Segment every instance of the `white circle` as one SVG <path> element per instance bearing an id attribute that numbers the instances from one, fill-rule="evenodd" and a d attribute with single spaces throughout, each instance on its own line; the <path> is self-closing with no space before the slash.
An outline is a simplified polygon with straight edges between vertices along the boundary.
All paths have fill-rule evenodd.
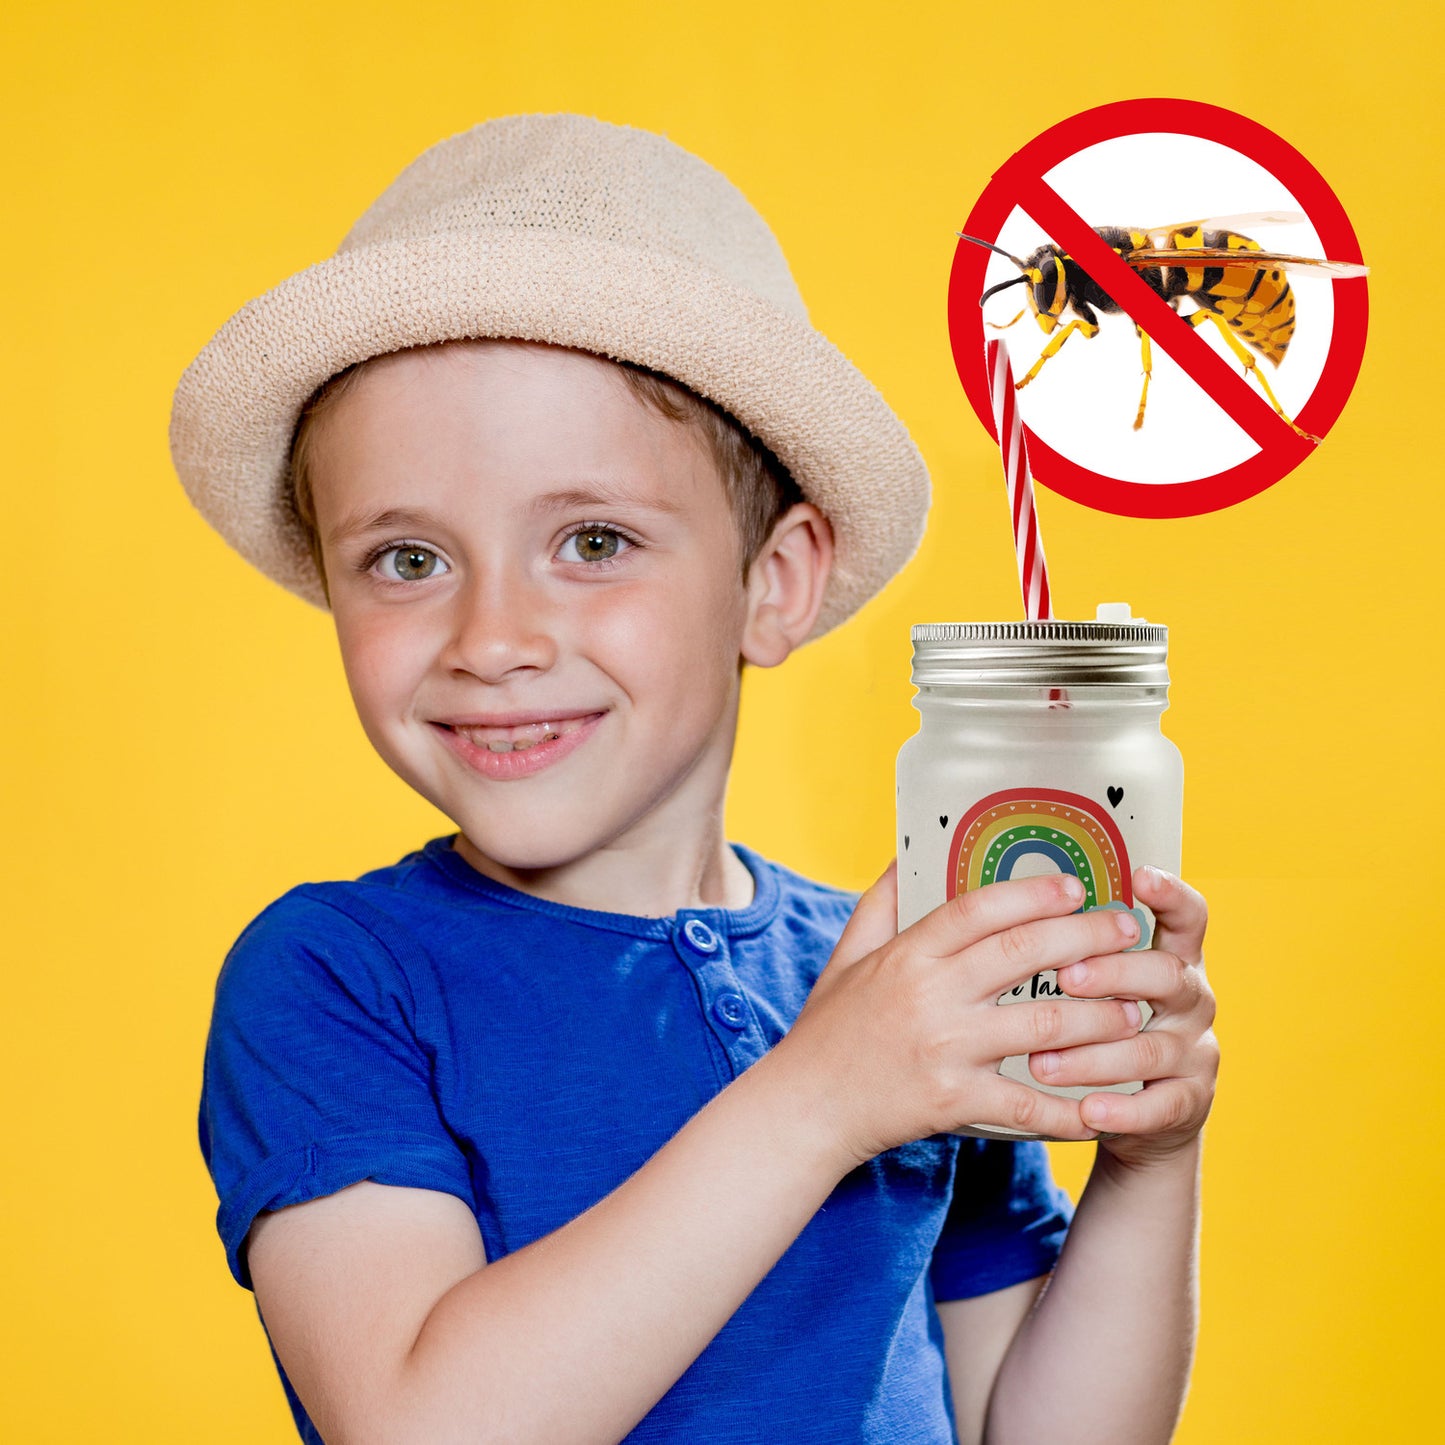
<path id="1" fill-rule="evenodd" d="M 1092 472 L 1129 482 L 1167 484 L 1199 480 L 1241 464 L 1260 450 L 1254 440 L 1155 343 L 1145 425 L 1132 430 L 1142 383 L 1140 342 L 1126 313 L 1099 313 L 1100 333 L 1091 340 L 1076 332 L 1017 397 L 1027 427 L 1057 452 Z M 1215 141 L 1173 133 L 1142 133 L 1104 141 L 1079 151 L 1047 172 L 1044 178 L 1090 225 L 1150 229 L 1240 214 L 1301 212 L 1300 204 L 1277 178 L 1248 157 Z M 1289 272 L 1296 303 L 1296 330 L 1279 368 L 1251 352 L 1287 415 L 1295 418 L 1322 375 L 1333 323 L 1333 283 L 1325 273 Z M 1319 236 L 1307 219 L 1291 223 L 1239 227 L 1267 250 L 1325 259 Z M 1005 338 L 1015 379 L 1025 376 L 1049 340 L 1027 311 L 1007 330 L 984 329 L 988 339 Z M 1052 239 L 1022 209 L 1014 208 L 996 241 L 1001 248 L 1022 258 Z M 1013 287 L 992 298 L 984 310 L 988 322 L 1005 323 L 1023 304 L 1023 287 Z M 993 254 L 986 271 L 986 287 L 1014 277 L 1018 271 L 1007 258 Z M 1212 323 L 1197 331 L 1243 377 L 1243 369 Z M 1181 315 L 1197 309 L 1185 302 Z"/>

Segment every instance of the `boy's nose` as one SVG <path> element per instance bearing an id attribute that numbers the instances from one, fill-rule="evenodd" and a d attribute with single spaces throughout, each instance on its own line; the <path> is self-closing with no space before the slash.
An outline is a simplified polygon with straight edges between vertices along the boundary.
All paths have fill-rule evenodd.
<path id="1" fill-rule="evenodd" d="M 496 575 L 477 579 L 459 594 L 451 635 L 442 660 L 450 671 L 467 673 L 489 683 L 501 682 L 519 671 L 543 671 L 551 667 L 557 656 L 555 625 L 557 621 L 555 605 L 535 581 L 524 577 Z"/>

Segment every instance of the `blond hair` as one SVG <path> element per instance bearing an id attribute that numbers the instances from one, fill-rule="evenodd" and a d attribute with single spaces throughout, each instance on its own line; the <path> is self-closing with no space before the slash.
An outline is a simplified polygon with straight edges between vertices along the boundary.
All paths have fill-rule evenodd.
<path id="1" fill-rule="evenodd" d="M 670 421 L 695 428 L 705 442 L 726 490 L 740 538 L 744 578 L 778 519 L 804 496 L 776 456 L 725 410 L 665 374 L 624 361 L 613 361 L 632 394 L 642 403 Z M 327 586 L 311 481 L 312 454 L 316 424 L 354 385 L 375 358 L 352 365 L 324 382 L 304 405 L 295 430 L 289 460 L 289 498 L 291 509 L 305 536 L 323 591 Z"/>

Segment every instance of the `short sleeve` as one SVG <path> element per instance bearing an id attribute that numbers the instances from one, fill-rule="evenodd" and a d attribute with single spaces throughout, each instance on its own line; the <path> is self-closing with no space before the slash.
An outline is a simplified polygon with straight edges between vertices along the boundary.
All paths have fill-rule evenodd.
<path id="1" fill-rule="evenodd" d="M 441 1119 L 432 1084 L 432 1058 L 419 1039 L 416 998 L 396 958 L 378 938 L 338 908 L 299 889 L 265 911 L 242 935 L 221 968 L 205 1056 L 199 1125 L 201 1148 L 219 1196 L 217 1225 L 233 1276 L 247 1289 L 252 1286 L 241 1248 L 257 1214 L 327 1195 L 363 1179 L 454 1193 L 475 1209 L 467 1160 Z"/>
<path id="2" fill-rule="evenodd" d="M 1066 1193 L 1053 1182 L 1044 1144 L 1033 1141 L 1010 1142 L 966 1137 L 961 1139 L 952 1198 L 941 1235 L 934 1251 L 930 1273 L 935 1299 L 939 1302 L 982 1295 L 1049 1273 L 1057 1262 L 1074 1208 Z"/>

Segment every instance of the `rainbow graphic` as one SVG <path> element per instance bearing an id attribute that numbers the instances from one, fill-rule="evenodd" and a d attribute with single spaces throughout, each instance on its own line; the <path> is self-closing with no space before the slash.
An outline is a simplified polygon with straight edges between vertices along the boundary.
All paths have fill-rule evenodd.
<path id="1" fill-rule="evenodd" d="M 1058 872 L 1075 874 L 1086 888 L 1083 910 L 1105 907 L 1134 908 L 1128 852 L 1118 827 L 1098 803 L 1076 793 L 1044 788 L 999 791 L 980 800 L 958 821 L 949 851 L 947 896 L 1012 877 L 1025 859 L 1041 857 L 1054 865 Z"/>

